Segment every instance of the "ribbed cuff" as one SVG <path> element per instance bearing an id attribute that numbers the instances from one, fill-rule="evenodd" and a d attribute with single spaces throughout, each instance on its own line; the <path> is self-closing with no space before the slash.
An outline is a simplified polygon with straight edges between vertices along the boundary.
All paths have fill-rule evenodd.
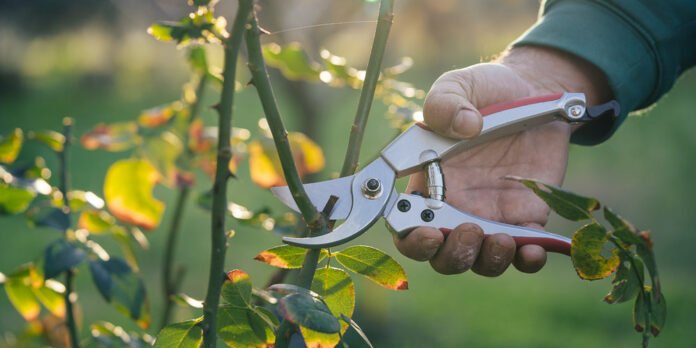
<path id="1" fill-rule="evenodd" d="M 512 44 L 516 46 L 533 45 L 546 46 L 565 51 L 588 61 L 596 66 L 605 73 L 616 100 L 620 103 L 622 111 L 618 118 L 599 120 L 573 133 L 572 142 L 584 145 L 593 145 L 603 142 L 611 136 L 625 119 L 629 112 L 645 105 L 655 91 L 658 80 L 658 66 L 653 50 L 643 34 L 626 18 L 614 11 L 607 5 L 592 1 L 573 1 L 567 0 L 546 3 L 544 14 L 537 23 Z"/>

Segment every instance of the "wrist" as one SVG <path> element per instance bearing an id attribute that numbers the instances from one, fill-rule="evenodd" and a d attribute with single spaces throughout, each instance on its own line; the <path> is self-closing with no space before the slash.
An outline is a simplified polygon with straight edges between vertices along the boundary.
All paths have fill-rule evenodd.
<path id="1" fill-rule="evenodd" d="M 529 83 L 536 93 L 580 92 L 586 95 L 588 105 L 593 105 L 605 102 L 612 98 L 612 93 L 604 73 L 592 64 L 580 58 L 556 49 L 539 46 L 523 46 L 507 50 L 499 59 L 500 63 L 514 70 L 518 75 Z"/>

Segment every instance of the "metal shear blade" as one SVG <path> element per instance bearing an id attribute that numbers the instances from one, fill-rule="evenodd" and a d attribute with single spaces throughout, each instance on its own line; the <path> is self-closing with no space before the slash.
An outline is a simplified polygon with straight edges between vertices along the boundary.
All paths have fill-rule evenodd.
<path id="1" fill-rule="evenodd" d="M 335 195 L 339 197 L 337 204 L 342 204 L 333 209 L 330 219 L 346 218 L 344 222 L 332 232 L 321 236 L 309 238 L 294 238 L 286 237 L 282 240 L 288 244 L 311 248 L 324 248 L 342 244 L 359 236 L 377 221 L 381 217 L 386 208 L 391 206 L 398 195 L 393 188 L 395 180 L 395 173 L 383 159 L 379 158 L 351 177 L 346 177 L 328 182 L 305 185 L 312 203 L 321 209 L 331 195 Z M 274 194 L 280 198 L 284 203 L 293 209 L 297 208 L 287 188 L 279 187 L 274 190 Z M 378 187 L 373 194 L 364 195 L 365 185 L 369 180 L 376 180 Z M 350 183 L 349 187 L 345 186 Z"/>
<path id="2" fill-rule="evenodd" d="M 324 206 L 332 195 L 338 198 L 329 216 L 330 220 L 342 220 L 347 218 L 351 211 L 352 203 L 351 187 L 354 176 L 348 176 L 336 179 L 304 185 L 305 190 L 313 204 L 318 211 L 322 211 Z M 287 186 L 271 187 L 271 192 L 282 202 L 287 206 L 297 212 L 300 212 L 290 190 Z"/>

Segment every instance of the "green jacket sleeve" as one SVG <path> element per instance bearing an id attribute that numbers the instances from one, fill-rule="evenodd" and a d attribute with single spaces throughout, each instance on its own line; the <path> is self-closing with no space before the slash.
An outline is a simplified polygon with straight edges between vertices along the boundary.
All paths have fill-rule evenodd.
<path id="1" fill-rule="evenodd" d="M 512 46 L 535 45 L 548 46 L 571 53 L 592 63 L 605 73 L 615 98 L 621 104 L 622 114 L 615 120 L 606 119 L 587 126 L 574 133 L 572 142 L 587 145 L 597 144 L 609 138 L 625 119 L 629 112 L 650 106 L 669 90 L 682 72 L 696 64 L 696 0 L 548 0 L 543 3 L 540 17 L 537 23 L 514 42 Z"/>

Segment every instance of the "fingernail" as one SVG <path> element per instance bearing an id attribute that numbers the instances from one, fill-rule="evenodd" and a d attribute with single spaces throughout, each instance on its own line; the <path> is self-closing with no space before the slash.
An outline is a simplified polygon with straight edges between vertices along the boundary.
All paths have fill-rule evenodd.
<path id="1" fill-rule="evenodd" d="M 471 137 L 476 135 L 479 133 L 480 129 L 478 117 L 472 112 L 467 110 L 460 110 L 455 117 L 452 124 L 452 128 L 454 132 L 463 137 Z"/>

